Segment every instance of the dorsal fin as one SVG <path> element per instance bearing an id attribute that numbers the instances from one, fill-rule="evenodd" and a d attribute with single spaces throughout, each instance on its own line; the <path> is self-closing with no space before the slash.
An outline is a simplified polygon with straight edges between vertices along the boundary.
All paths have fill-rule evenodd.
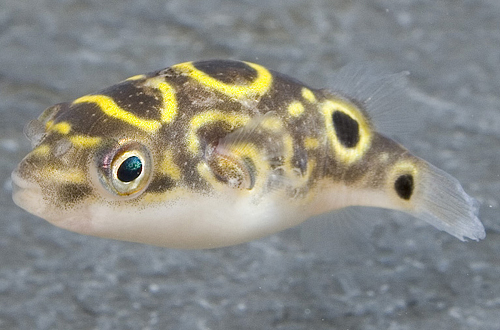
<path id="1" fill-rule="evenodd" d="M 342 96 L 352 101 L 363 108 L 369 117 L 371 123 L 376 131 L 387 136 L 393 137 L 399 135 L 406 135 L 417 130 L 422 123 L 418 119 L 416 111 L 418 107 L 407 94 L 409 71 L 404 71 L 399 73 L 387 74 L 363 64 L 348 64 L 340 69 L 332 75 L 329 84 L 328 92 Z"/>

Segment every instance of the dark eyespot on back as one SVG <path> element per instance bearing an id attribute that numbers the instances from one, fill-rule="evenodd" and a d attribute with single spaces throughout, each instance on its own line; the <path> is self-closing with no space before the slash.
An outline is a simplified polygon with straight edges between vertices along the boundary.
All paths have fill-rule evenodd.
<path id="1" fill-rule="evenodd" d="M 193 65 L 199 70 L 205 73 L 211 77 L 227 84 L 231 84 L 244 85 L 253 82 L 257 77 L 257 71 L 243 62 L 223 60 L 212 60 L 208 61 L 193 62 Z"/>
<path id="2" fill-rule="evenodd" d="M 125 182 L 130 182 L 136 179 L 141 174 L 143 165 L 139 157 L 135 156 L 132 156 L 123 161 L 123 162 L 119 167 L 117 173 L 117 177 L 120 181 Z"/>
<path id="3" fill-rule="evenodd" d="M 336 135 L 339 141 L 344 147 L 349 148 L 354 148 L 358 143 L 360 139 L 359 130 L 359 126 L 358 122 L 343 112 L 339 111 L 335 111 L 332 115 L 332 119 Z"/>
<path id="4" fill-rule="evenodd" d="M 409 200 L 411 198 L 413 191 L 414 187 L 414 183 L 413 176 L 409 174 L 405 174 L 398 177 L 395 182 L 394 187 L 399 197 L 405 200 Z"/>

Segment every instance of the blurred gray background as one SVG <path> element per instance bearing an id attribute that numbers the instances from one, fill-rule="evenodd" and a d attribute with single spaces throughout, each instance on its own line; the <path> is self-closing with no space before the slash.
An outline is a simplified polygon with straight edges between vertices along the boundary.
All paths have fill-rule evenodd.
<path id="1" fill-rule="evenodd" d="M 141 0 L 0 0 L 0 176 L 2 184 L 0 226 L 0 329 L 411 329 L 500 329 L 500 151 L 500 2 L 496 0 L 417 1 L 413 0 L 298 0 L 276 1 L 181 0 L 167 1 Z M 485 241 L 464 243 L 421 222 L 395 213 L 374 211 L 371 216 L 384 220 L 367 239 L 374 249 L 358 254 L 347 247 L 332 261 L 304 249 L 298 227 L 248 244 L 206 251 L 181 251 L 88 237 L 61 230 L 15 206 L 11 199 L 10 172 L 31 147 L 22 134 L 23 126 L 49 106 L 111 85 L 132 75 L 166 67 L 179 62 L 214 58 L 227 58 L 253 61 L 290 75 L 316 87 L 328 87 L 336 68 L 355 61 L 391 73 L 409 70 L 407 97 L 413 108 L 402 105 L 403 111 L 415 111 L 423 124 L 416 132 L 397 138 L 413 152 L 459 178 L 467 192 L 482 202 L 480 217 L 488 230 Z"/>

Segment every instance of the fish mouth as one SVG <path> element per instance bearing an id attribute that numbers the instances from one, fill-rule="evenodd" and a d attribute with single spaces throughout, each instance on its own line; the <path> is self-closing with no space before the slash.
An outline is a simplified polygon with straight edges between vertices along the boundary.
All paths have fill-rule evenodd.
<path id="1" fill-rule="evenodd" d="M 46 208 L 42 195 L 42 191 L 41 187 L 37 184 L 24 178 L 19 174 L 18 169 L 17 169 L 12 172 L 11 176 L 12 182 L 12 197 L 15 204 L 29 212 L 38 216 L 43 217 L 44 212 Z"/>
<path id="2" fill-rule="evenodd" d="M 83 207 L 75 208 L 70 210 L 66 209 L 62 209 L 54 204 L 46 194 L 40 183 L 35 180 L 30 180 L 30 173 L 27 178 L 23 175 L 24 169 L 19 167 L 11 173 L 12 187 L 12 196 L 14 203 L 26 211 L 32 214 L 44 219 L 53 224 L 61 228 L 81 233 L 91 234 L 91 226 L 90 222 L 91 216 L 87 207 Z"/>

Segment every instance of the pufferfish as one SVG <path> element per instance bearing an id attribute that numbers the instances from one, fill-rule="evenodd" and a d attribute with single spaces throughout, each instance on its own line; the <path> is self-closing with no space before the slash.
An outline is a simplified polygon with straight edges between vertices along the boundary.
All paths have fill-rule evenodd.
<path id="1" fill-rule="evenodd" d="M 156 72 L 135 76 L 99 92 L 50 107 L 26 126 L 25 132 L 34 147 L 12 173 L 13 199 L 20 207 L 60 227 L 83 234 L 174 248 L 213 248 L 242 243 L 293 227 L 316 215 L 351 206 L 371 206 L 403 211 L 427 222 L 461 240 L 485 238 L 485 231 L 477 216 L 477 202 L 466 194 L 455 178 L 412 154 L 399 144 L 376 131 L 366 110 L 370 100 L 361 100 L 334 90 L 314 89 L 290 77 L 249 62 L 222 60 L 210 60 L 178 64 Z"/>

